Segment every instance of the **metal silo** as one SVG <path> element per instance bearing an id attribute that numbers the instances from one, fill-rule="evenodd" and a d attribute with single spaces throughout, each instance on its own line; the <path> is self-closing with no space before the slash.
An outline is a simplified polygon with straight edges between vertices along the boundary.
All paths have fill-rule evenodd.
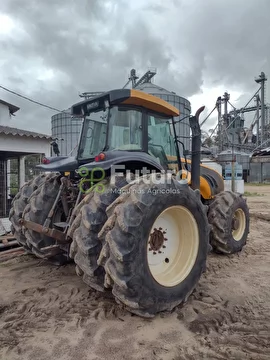
<path id="1" fill-rule="evenodd" d="M 78 142 L 81 129 L 82 121 L 81 119 L 72 118 L 68 113 L 71 111 L 68 109 L 63 112 L 53 115 L 51 119 L 52 138 L 58 138 L 58 143 L 60 154 L 60 156 L 70 155 L 74 155 Z"/>
<path id="2" fill-rule="evenodd" d="M 177 95 L 173 92 L 171 92 L 165 89 L 150 82 L 145 82 L 134 87 L 137 89 L 158 97 L 166 101 L 174 106 L 180 110 L 180 117 L 175 118 L 176 121 L 185 117 L 183 121 L 176 123 L 176 127 L 177 135 L 179 136 L 179 140 L 183 142 L 185 146 L 185 149 L 190 150 L 190 128 L 188 115 L 189 116 L 191 112 L 191 107 L 190 102 L 186 99 Z M 182 150 L 181 146 L 179 150 Z"/>

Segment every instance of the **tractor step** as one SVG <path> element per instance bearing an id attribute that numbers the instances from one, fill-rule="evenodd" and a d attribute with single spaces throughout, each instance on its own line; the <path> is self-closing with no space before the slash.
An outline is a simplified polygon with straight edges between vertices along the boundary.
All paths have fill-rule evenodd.
<path id="1" fill-rule="evenodd" d="M 59 246 L 60 245 L 50 245 L 52 246 L 44 247 L 40 249 L 45 256 L 47 257 L 51 257 L 59 254 L 63 252 L 62 251 Z"/>
<path id="2" fill-rule="evenodd" d="M 53 226 L 57 228 L 64 229 L 62 230 L 66 229 L 66 226 L 67 228 L 69 224 L 66 222 L 56 222 L 58 223 L 53 223 Z"/>

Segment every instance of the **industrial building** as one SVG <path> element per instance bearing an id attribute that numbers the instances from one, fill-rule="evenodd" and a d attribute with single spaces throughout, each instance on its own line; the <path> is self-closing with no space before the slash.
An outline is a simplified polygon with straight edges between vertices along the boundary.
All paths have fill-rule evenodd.
<path id="1" fill-rule="evenodd" d="M 50 156 L 51 152 L 51 147 L 50 143 L 52 139 L 49 135 L 41 134 L 12 127 L 10 127 L 10 119 L 19 109 L 18 107 L 0 99 L 0 218 L 8 217 L 8 215 L 12 199 L 15 195 L 20 187 L 28 180 L 26 173 L 27 156 L 31 155 L 44 156 Z"/>
<path id="2" fill-rule="evenodd" d="M 241 169 L 243 179 L 247 182 L 251 182 L 255 179 L 262 179 L 259 181 L 265 181 L 270 175 L 267 175 L 266 165 L 262 165 L 261 176 L 258 176 L 258 158 L 253 160 L 254 151 L 261 149 L 268 144 L 270 137 L 270 105 L 266 103 L 265 94 L 265 83 L 267 79 L 263 71 L 254 81 L 259 84 L 259 88 L 246 104 L 243 108 L 237 109 L 230 101 L 230 94 L 225 92 L 223 96 L 219 96 L 213 109 L 207 117 L 201 124 L 202 126 L 215 109 L 218 112 L 217 125 L 210 135 L 210 137 L 215 138 L 214 144 L 211 148 L 213 156 L 218 163 L 222 165 L 223 176 L 233 176 L 236 178 L 240 173 L 232 172 L 233 163 L 235 169 Z M 254 115 L 253 119 L 248 127 L 245 126 L 245 119 L 244 114 Z M 228 110 L 229 104 L 232 108 L 231 112 Z M 251 105 L 252 99 L 255 104 Z M 205 141 L 210 142 L 208 137 Z"/>

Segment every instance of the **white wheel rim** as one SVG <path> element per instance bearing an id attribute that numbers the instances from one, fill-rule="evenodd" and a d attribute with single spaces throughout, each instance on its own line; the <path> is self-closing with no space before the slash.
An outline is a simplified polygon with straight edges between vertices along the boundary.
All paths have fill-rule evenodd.
<path id="1" fill-rule="evenodd" d="M 153 225 L 148 239 L 147 256 L 148 265 L 153 278 L 161 285 L 168 287 L 172 287 L 177 285 L 183 281 L 190 273 L 195 263 L 198 254 L 199 246 L 199 232 L 197 223 L 191 212 L 186 208 L 182 206 L 172 206 L 163 211 L 157 218 Z"/>
<path id="2" fill-rule="evenodd" d="M 232 235 L 235 241 L 240 241 L 242 238 L 244 234 L 246 226 L 246 217 L 244 211 L 240 208 L 238 208 L 235 212 L 233 218 L 232 231 Z"/>

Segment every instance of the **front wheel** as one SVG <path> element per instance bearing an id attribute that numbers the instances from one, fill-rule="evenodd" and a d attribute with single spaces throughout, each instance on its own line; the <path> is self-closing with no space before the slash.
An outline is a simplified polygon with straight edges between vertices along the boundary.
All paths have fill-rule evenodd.
<path id="1" fill-rule="evenodd" d="M 214 251 L 219 253 L 228 254 L 236 253 L 242 250 L 246 243 L 249 230 L 249 210 L 246 201 L 241 194 L 228 191 L 224 191 L 217 195 L 209 206 L 208 219 L 212 229 L 210 233 L 210 241 Z"/>
<path id="2" fill-rule="evenodd" d="M 107 287 L 112 287 L 112 292 L 117 300 L 126 305 L 128 310 L 143 317 L 151 317 L 160 311 L 171 310 L 178 305 L 185 302 L 196 286 L 205 267 L 208 250 L 208 242 L 209 230 L 205 207 L 196 193 L 186 185 L 181 185 L 176 181 L 172 180 L 171 184 L 155 184 L 150 177 L 150 184 L 145 184 L 143 179 L 137 184 L 133 184 L 126 188 L 126 193 L 122 194 L 111 206 L 108 211 L 110 215 L 100 234 L 100 239 L 105 239 L 105 245 L 98 262 L 104 266 L 106 273 L 105 282 Z"/>

